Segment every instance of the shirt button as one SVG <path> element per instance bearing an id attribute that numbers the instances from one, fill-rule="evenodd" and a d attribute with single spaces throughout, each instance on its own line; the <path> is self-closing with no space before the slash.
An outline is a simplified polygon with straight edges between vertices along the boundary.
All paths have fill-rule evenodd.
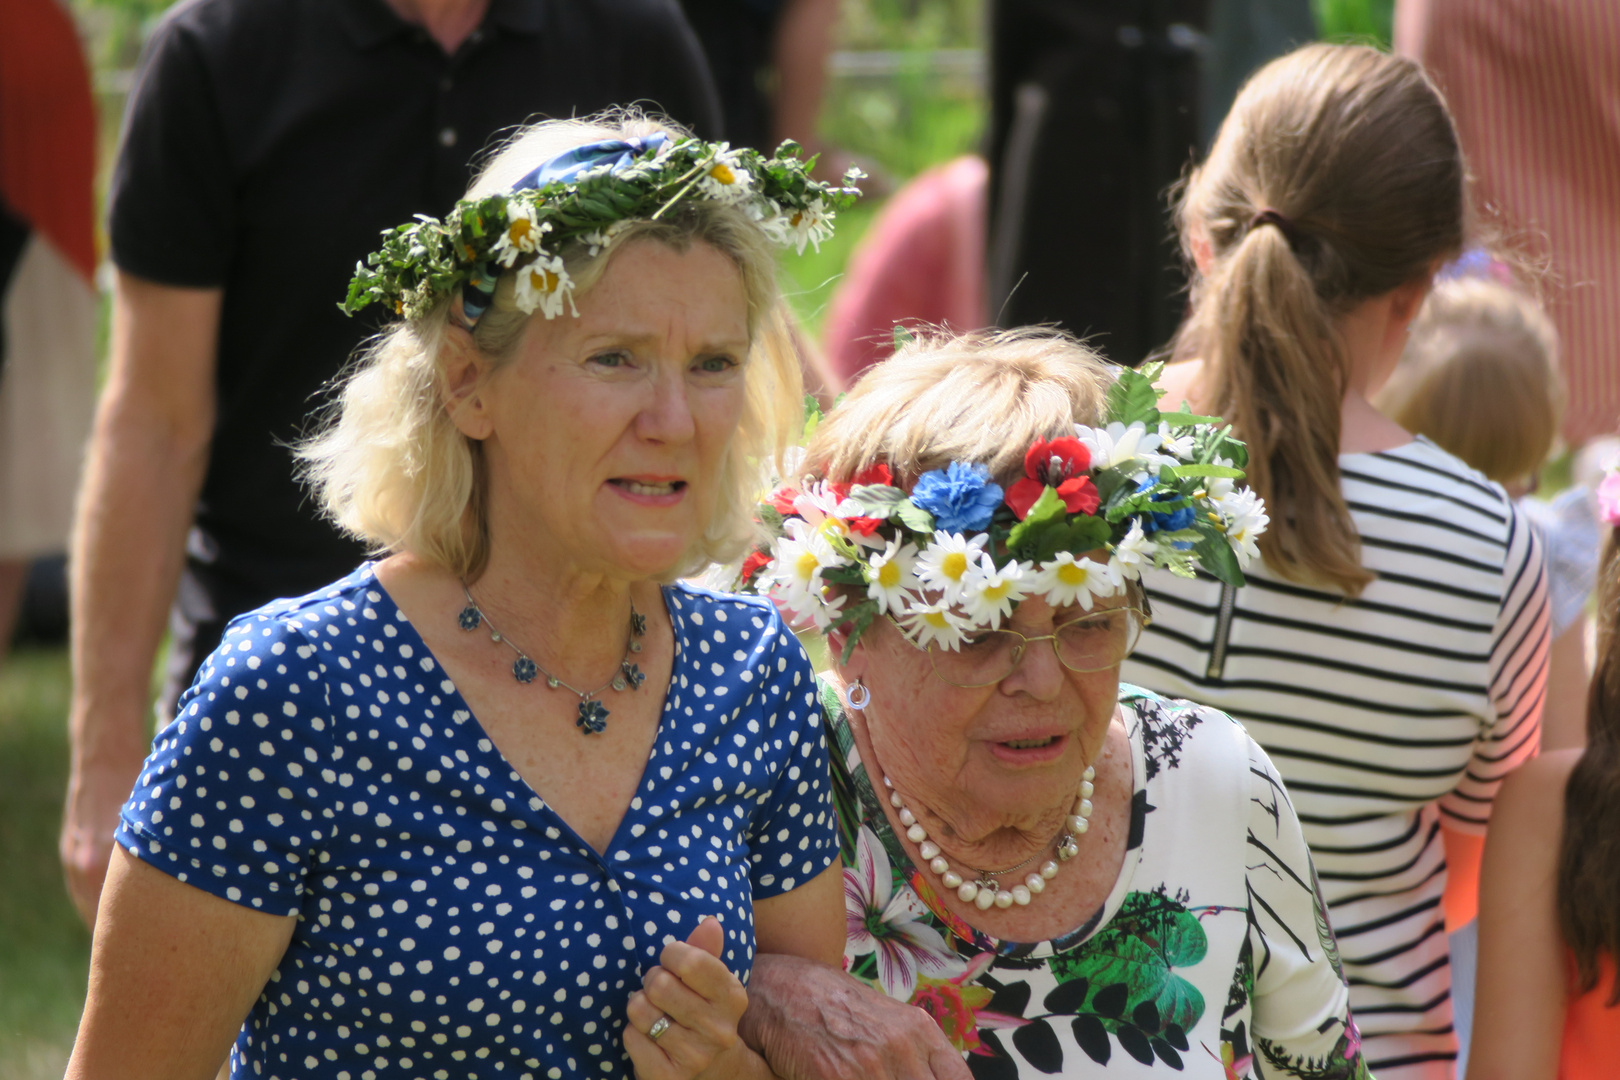
<path id="1" fill-rule="evenodd" d="M 440 131 L 438 138 L 441 145 L 447 148 L 453 147 L 457 141 L 457 131 L 452 127 L 446 127 Z"/>
<path id="2" fill-rule="evenodd" d="M 439 86 L 441 92 L 448 92 L 453 88 L 454 84 L 453 78 L 449 76 L 445 76 L 440 79 Z"/>

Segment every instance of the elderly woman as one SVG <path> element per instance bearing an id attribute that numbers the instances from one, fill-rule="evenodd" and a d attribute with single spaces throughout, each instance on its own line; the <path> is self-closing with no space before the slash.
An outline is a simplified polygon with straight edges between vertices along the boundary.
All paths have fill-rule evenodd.
<path id="1" fill-rule="evenodd" d="M 233 1076 L 352 1079 L 380 1077 L 746 1076 L 763 1064 L 736 1039 L 755 951 L 836 962 L 843 939 L 823 729 L 804 652 L 767 603 L 671 584 L 678 574 L 745 547 L 757 467 L 799 425 L 798 373 L 778 315 L 770 243 L 816 241 L 847 192 L 813 182 L 790 150 L 769 161 L 634 120 L 621 124 L 541 123 L 506 148 L 444 223 L 426 219 L 395 231 L 351 288 L 351 309 L 379 299 L 405 318 L 383 335 L 345 387 L 335 421 L 303 453 L 328 512 L 388 556 L 311 596 L 277 603 L 237 620 L 160 737 L 125 810 L 96 932 L 90 990 L 70 1077 L 211 1077 L 230 1047 Z"/>
<path id="2" fill-rule="evenodd" d="M 926 1009 L 976 1077 L 1067 1075 L 1364 1077 L 1365 1073 L 1336 953 L 1297 818 L 1266 754 L 1224 714 L 1119 684 L 1118 670 L 1151 614 L 1138 577 L 1145 567 L 1202 568 L 1237 583 L 1266 517 L 1248 490 L 1233 488 L 1244 448 L 1206 418 L 1158 411 L 1149 373 L 1111 372 L 1085 347 L 1058 335 L 1028 333 L 913 342 L 869 372 L 813 433 L 800 479 L 777 491 L 760 515 L 780 535 L 744 565 L 748 580 L 802 618 L 826 627 L 832 669 L 820 687 L 832 738 L 848 929 L 844 959 L 849 975 L 890 998 Z M 794 1046 L 822 1017 L 846 1011 L 850 991 L 814 973 L 751 998 L 750 1025 L 780 1072 L 807 1075 L 839 1048 Z M 869 1004 L 870 1028 L 884 1028 L 894 1012 Z M 937 1061 L 913 1075 L 953 1075 Z"/>

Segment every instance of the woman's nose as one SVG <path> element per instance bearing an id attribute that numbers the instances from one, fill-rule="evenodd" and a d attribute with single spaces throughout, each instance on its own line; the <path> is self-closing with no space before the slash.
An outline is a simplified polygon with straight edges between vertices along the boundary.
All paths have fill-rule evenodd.
<path id="1" fill-rule="evenodd" d="M 1009 693 L 1026 693 L 1038 701 L 1053 701 L 1061 691 L 1065 676 L 1065 670 L 1059 661 L 1050 638 L 1031 641 L 1025 649 L 1015 669 L 1001 684 L 1002 691 Z"/>
<path id="2" fill-rule="evenodd" d="M 687 395 L 687 388 L 679 370 L 671 371 L 662 365 L 651 385 L 651 397 L 637 418 L 637 430 L 640 437 L 649 441 L 670 444 L 690 441 L 695 435 L 695 422 Z"/>

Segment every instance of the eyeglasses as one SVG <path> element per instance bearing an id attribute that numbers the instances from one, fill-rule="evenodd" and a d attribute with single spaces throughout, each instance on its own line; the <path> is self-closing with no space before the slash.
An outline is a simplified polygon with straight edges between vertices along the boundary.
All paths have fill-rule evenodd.
<path id="1" fill-rule="evenodd" d="M 1057 658 L 1065 668 L 1082 674 L 1114 668 L 1134 651 L 1143 628 L 1152 622 L 1151 606 L 1144 592 L 1133 590 L 1133 606 L 1097 610 L 1059 625 L 1052 634 L 1029 637 L 1012 630 L 983 630 L 964 639 L 954 651 L 933 643 L 921 647 L 902 631 L 908 642 L 928 653 L 936 676 L 949 684 L 964 688 L 981 688 L 999 683 L 1014 673 L 1030 645 L 1049 640 Z"/>

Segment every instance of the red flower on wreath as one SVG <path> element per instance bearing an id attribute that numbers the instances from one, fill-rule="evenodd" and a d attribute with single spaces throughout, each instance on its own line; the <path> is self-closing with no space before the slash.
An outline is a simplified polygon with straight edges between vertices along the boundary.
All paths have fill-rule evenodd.
<path id="1" fill-rule="evenodd" d="M 784 485 L 771 493 L 769 500 L 772 507 L 785 518 L 798 514 L 793 504 L 800 494 L 797 487 L 790 485 Z"/>
<path id="2" fill-rule="evenodd" d="M 754 576 L 760 572 L 770 562 L 772 557 L 769 551 L 756 549 L 749 554 L 742 563 L 740 574 L 743 582 L 751 582 Z"/>
<path id="3" fill-rule="evenodd" d="M 1069 513 L 1095 513 L 1100 503 L 1100 496 L 1089 476 L 1091 461 L 1089 449 L 1075 437 L 1062 437 L 1049 441 L 1038 438 L 1026 453 L 1025 462 L 1026 476 L 1007 488 L 1005 502 L 1022 521 L 1047 487 L 1054 488 Z"/>
<path id="4" fill-rule="evenodd" d="M 831 482 L 828 486 L 841 498 L 847 497 L 853 488 L 859 486 L 893 486 L 892 472 L 887 465 L 879 463 L 867 467 L 856 474 L 846 483 Z"/>

